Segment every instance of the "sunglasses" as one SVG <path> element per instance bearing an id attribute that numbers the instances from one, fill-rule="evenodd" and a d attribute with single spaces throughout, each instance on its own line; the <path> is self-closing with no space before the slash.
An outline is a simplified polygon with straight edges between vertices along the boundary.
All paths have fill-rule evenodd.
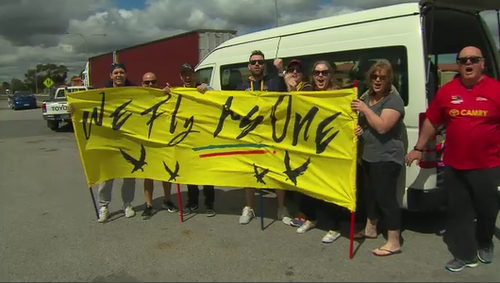
<path id="1" fill-rule="evenodd" d="M 251 60 L 250 63 L 252 65 L 257 65 L 255 64 L 264 65 L 265 61 L 263 60 Z"/>
<path id="2" fill-rule="evenodd" d="M 457 59 L 457 62 L 462 65 L 466 65 L 469 60 L 472 64 L 476 64 L 480 62 L 483 58 L 481 57 L 461 57 Z"/>
<path id="3" fill-rule="evenodd" d="M 319 75 L 326 76 L 327 76 L 331 73 L 327 70 L 315 70 L 313 73 L 314 76 L 321 76 Z"/>
<path id="4" fill-rule="evenodd" d="M 287 69 L 287 73 L 293 73 L 294 71 L 298 73 L 302 73 L 302 69 L 299 67 L 291 67 Z"/>
<path id="5" fill-rule="evenodd" d="M 374 74 L 373 74 L 369 77 L 373 80 L 381 79 L 379 80 L 383 81 L 387 80 L 387 76 L 382 76 Z"/>
<path id="6" fill-rule="evenodd" d="M 152 80 L 148 81 L 143 81 L 143 84 L 148 85 L 152 84 L 156 84 L 157 82 L 157 80 Z"/>

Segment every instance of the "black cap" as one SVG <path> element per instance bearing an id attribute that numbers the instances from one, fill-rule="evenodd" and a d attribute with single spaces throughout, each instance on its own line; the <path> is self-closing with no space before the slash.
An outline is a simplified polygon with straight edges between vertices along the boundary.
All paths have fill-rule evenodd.
<path id="1" fill-rule="evenodd" d="M 188 71 L 193 73 L 195 72 L 193 67 L 190 65 L 186 63 L 184 64 L 180 67 L 180 71 L 179 71 L 180 73 Z"/>
<path id="2" fill-rule="evenodd" d="M 298 65 L 301 69 L 302 68 L 302 64 L 301 61 L 297 60 L 298 59 L 294 59 L 292 60 L 288 63 L 286 67 L 289 68 L 294 65 Z"/>
<path id="3" fill-rule="evenodd" d="M 120 63 L 112 63 L 110 69 L 110 73 L 111 73 L 116 69 L 122 69 L 126 72 L 125 73 L 127 72 L 125 65 Z"/>

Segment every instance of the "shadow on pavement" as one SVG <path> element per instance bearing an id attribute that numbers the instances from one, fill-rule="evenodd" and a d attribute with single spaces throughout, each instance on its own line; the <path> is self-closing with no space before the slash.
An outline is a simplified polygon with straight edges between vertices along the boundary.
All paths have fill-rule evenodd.
<path id="1" fill-rule="evenodd" d="M 66 123 L 62 125 L 56 132 L 74 133 L 74 129 L 72 124 L 70 123 Z"/>

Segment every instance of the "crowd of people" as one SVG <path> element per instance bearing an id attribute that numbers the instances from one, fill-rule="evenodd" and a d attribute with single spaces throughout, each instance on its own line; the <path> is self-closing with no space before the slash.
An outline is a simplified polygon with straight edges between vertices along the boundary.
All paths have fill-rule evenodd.
<path id="1" fill-rule="evenodd" d="M 367 215 L 366 225 L 354 238 L 376 239 L 380 233 L 379 224 L 383 219 L 387 232 L 387 243 L 372 251 L 375 256 L 389 256 L 401 253 L 401 214 L 397 198 L 398 179 L 403 167 L 421 159 L 427 143 L 435 133 L 437 127 L 442 126 L 446 127 L 446 137 L 444 183 L 448 198 L 447 212 L 449 219 L 445 235 L 454 259 L 446 264 L 446 269 L 453 272 L 476 266 L 478 261 L 490 263 L 493 257 L 493 236 L 500 203 L 493 169 L 500 167 L 500 83 L 484 74 L 484 60 L 480 49 L 466 46 L 456 57 L 460 75 L 441 88 L 427 110 L 426 117 L 419 139 L 413 150 L 408 153 L 405 145 L 406 129 L 404 124 L 405 108 L 404 103 L 397 90 L 392 84 L 394 75 L 390 63 L 382 60 L 374 64 L 365 76 L 368 90 L 350 104 L 353 112 L 358 113 L 359 124 L 354 133 L 359 137 L 359 156 L 358 165 L 362 170 L 364 186 L 358 189 L 363 191 Z M 310 91 L 328 91 L 340 89 L 335 82 L 335 68 L 325 60 L 314 63 L 310 73 L 306 73 L 300 60 L 291 60 L 285 67 L 281 59 L 273 60 L 278 76 L 267 77 L 265 56 L 260 50 L 250 53 L 248 64 L 250 75 L 236 90 L 241 91 L 270 91 L 283 92 Z M 317 226 L 317 209 L 322 201 L 300 194 L 299 205 L 300 214 L 296 217 L 291 217 L 285 204 L 285 191 L 276 189 L 278 203 L 277 218 L 286 224 L 296 227 L 296 233 L 303 234 Z M 113 179 L 98 185 L 99 222 L 106 222 L 109 216 L 108 209 Z M 197 83 L 194 68 L 184 63 L 179 72 L 184 87 L 196 88 L 201 94 L 213 89 L 206 84 Z M 113 64 L 110 71 L 110 80 L 106 87 L 120 87 L 133 85 L 127 78 L 127 70 L 123 64 Z M 136 214 L 131 205 L 134 195 L 135 179 L 127 179 L 123 181 L 122 191 L 123 207 L 126 217 L 132 217 Z M 239 224 L 248 224 L 256 215 L 253 209 L 255 188 L 245 188 L 246 202 L 239 220 Z M 145 179 L 144 184 L 146 207 L 142 214 L 142 219 L 149 219 L 152 215 L 153 180 Z M 199 187 L 194 185 L 188 185 L 188 198 L 184 213 L 198 212 Z M 205 200 L 206 216 L 216 216 L 214 186 L 206 185 L 203 189 Z M 178 209 L 171 200 L 171 183 L 163 182 L 164 199 L 162 207 L 170 213 L 178 213 Z M 341 236 L 336 222 L 322 239 L 322 243 L 332 243 Z M 148 72 L 142 78 L 142 87 L 158 87 L 155 74 Z M 467 115 L 469 110 L 482 110 L 485 115 Z M 165 93 L 171 92 L 172 86 L 168 84 L 162 88 Z M 458 114 L 451 110 L 459 108 Z M 311 77 L 307 82 L 304 77 Z"/>

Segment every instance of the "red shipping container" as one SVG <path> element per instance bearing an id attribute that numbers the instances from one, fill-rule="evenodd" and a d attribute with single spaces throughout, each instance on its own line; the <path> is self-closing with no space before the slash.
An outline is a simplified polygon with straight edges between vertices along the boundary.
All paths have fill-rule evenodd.
<path id="1" fill-rule="evenodd" d="M 96 87 L 104 87 L 110 79 L 110 75 L 109 71 L 112 63 L 113 63 L 113 52 L 101 55 L 89 59 L 90 64 L 90 85 Z"/>
<path id="2" fill-rule="evenodd" d="M 181 81 L 179 74 L 180 66 L 185 63 L 191 64 L 193 67 L 206 55 L 217 46 L 227 40 L 234 37 L 237 32 L 230 30 L 197 30 L 193 31 L 126 48 L 115 51 L 115 57 L 113 52 L 98 56 L 89 59 L 90 63 L 90 84 L 95 87 L 103 87 L 109 79 L 109 73 L 110 65 L 114 62 L 122 63 L 126 66 L 129 80 L 135 84 L 140 85 L 144 73 L 148 72 L 152 72 L 156 74 L 158 87 L 163 87 L 167 82 L 172 86 L 181 86 Z"/>
<path id="3" fill-rule="evenodd" d="M 180 86 L 181 82 L 179 75 L 179 69 L 182 64 L 187 63 L 194 65 L 198 63 L 198 33 L 192 33 L 188 35 L 182 35 L 171 38 L 128 48 L 117 51 L 117 62 L 125 64 L 129 80 L 135 84 L 140 85 L 144 73 L 149 72 L 155 73 L 157 78 L 157 84 L 160 88 L 168 82 L 173 86 Z"/>

